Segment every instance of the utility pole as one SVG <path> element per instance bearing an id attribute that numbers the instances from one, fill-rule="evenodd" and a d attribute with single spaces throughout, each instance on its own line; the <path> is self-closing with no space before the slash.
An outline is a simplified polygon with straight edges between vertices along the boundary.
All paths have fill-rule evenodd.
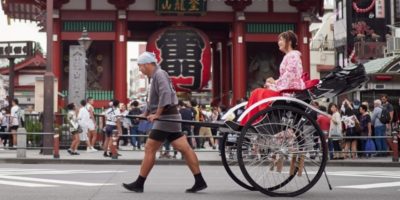
<path id="1" fill-rule="evenodd" d="M 54 78 L 52 62 L 53 58 L 52 52 L 53 52 L 52 38 L 53 34 L 53 0 L 46 0 L 46 17 L 47 47 L 46 70 L 44 77 L 44 92 L 43 129 L 45 133 L 53 133 L 54 129 Z M 43 145 L 47 148 L 43 149 L 43 155 L 53 155 L 53 149 L 47 149 L 53 146 L 53 139 L 54 141 L 53 135 L 43 135 Z"/>

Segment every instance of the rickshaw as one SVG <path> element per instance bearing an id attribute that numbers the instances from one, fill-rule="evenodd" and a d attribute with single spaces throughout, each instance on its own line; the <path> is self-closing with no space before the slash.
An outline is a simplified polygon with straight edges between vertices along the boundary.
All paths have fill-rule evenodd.
<path id="1" fill-rule="evenodd" d="M 325 167 L 328 159 L 327 140 L 311 113 L 315 112 L 324 115 L 329 115 L 310 104 L 313 100 L 324 98 L 330 98 L 357 88 L 363 85 L 368 79 L 363 64 L 353 66 L 345 68 L 337 67 L 330 73 L 320 80 L 307 80 L 305 90 L 289 90 L 281 91 L 282 96 L 266 98 L 246 108 L 243 112 L 236 121 L 226 120 L 237 110 L 246 107 L 247 101 L 239 104 L 228 110 L 220 122 L 196 122 L 184 120 L 164 120 L 162 121 L 180 122 L 205 127 L 218 128 L 223 134 L 220 150 L 223 165 L 230 177 L 239 185 L 248 190 L 261 192 L 269 196 L 284 197 L 293 197 L 304 193 L 311 189 L 319 180 L 324 173 L 330 189 L 332 189 L 325 171 Z M 252 110 L 263 104 L 269 104 L 266 108 L 257 112 L 243 125 L 238 124 Z"/>

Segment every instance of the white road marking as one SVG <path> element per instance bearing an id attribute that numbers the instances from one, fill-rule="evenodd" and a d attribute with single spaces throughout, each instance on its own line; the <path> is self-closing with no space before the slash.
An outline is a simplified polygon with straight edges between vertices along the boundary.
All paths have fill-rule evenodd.
<path id="1" fill-rule="evenodd" d="M 400 171 L 339 171 L 335 172 L 331 172 L 327 174 L 330 175 L 337 176 L 354 177 L 377 178 L 394 179 L 400 179 Z M 396 187 L 400 186 L 400 182 L 386 182 L 384 183 L 377 183 L 367 184 L 353 185 L 341 186 L 337 186 L 334 188 L 353 189 L 366 189 L 381 188 Z"/>
<path id="2" fill-rule="evenodd" d="M 357 177 L 379 178 L 383 178 L 400 179 L 400 172 L 398 171 L 340 171 L 336 172 L 328 172 L 328 175 L 338 176 Z"/>
<path id="3" fill-rule="evenodd" d="M 50 179 L 35 178 L 27 177 L 8 176 L 0 176 L 0 179 L 7 179 L 24 181 L 41 182 L 47 183 L 64 184 L 70 185 L 89 186 L 99 186 L 110 185 L 114 185 L 116 184 L 104 183 L 89 183 L 85 182 L 69 181 L 60 180 Z"/>
<path id="4" fill-rule="evenodd" d="M 53 185 L 40 184 L 34 183 L 20 182 L 12 181 L 0 180 L 0 184 L 7 185 L 17 186 L 28 187 L 59 187 L 55 185 Z"/>
<path id="5" fill-rule="evenodd" d="M 44 169 L 20 169 L 4 168 L 0 168 L 0 184 L 7 185 L 26 187 L 58 187 L 59 184 L 70 185 L 83 186 L 90 187 L 95 186 L 116 185 L 112 183 L 94 183 L 74 181 L 61 180 L 51 179 L 47 179 L 31 177 L 22 177 L 22 175 L 61 175 L 84 174 L 95 174 L 118 173 L 122 173 L 126 171 L 120 171 L 106 170 L 102 171 L 86 170 L 66 170 Z M 40 184 L 42 183 L 49 183 L 47 184 Z M 37 181 L 39 183 L 33 183 Z"/>
<path id="6" fill-rule="evenodd" d="M 376 188 L 380 188 L 395 187 L 400 186 L 400 182 L 388 182 L 386 183 L 380 183 L 368 184 L 358 185 L 342 186 L 338 186 L 335 188 L 343 188 L 360 189 L 367 189 Z"/>
<path id="7" fill-rule="evenodd" d="M 114 173 L 122 173 L 126 171 L 99 171 L 79 170 L 52 170 L 48 169 L 50 170 L 35 170 L 29 171 L 31 170 L 21 171 L 13 171 L 1 172 L 0 170 L 0 176 L 3 175 L 52 175 L 71 174 L 95 174 Z"/>

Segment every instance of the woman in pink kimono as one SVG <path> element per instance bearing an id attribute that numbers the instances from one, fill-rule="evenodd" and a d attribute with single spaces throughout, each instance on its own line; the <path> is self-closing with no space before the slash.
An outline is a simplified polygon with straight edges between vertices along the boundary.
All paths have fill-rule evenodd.
<path id="1" fill-rule="evenodd" d="M 303 72 L 301 57 L 301 53 L 297 50 L 293 50 L 297 47 L 297 38 L 296 34 L 292 31 L 287 31 L 280 34 L 278 44 L 279 48 L 285 55 L 280 65 L 280 74 L 279 78 L 275 80 L 271 77 L 267 79 L 265 83 L 264 88 L 259 88 L 253 91 L 250 97 L 246 108 L 263 99 L 276 96 L 281 96 L 280 90 L 295 89 L 305 89 L 305 84 L 302 78 Z M 263 104 L 254 109 L 244 117 L 240 124 L 244 125 L 254 114 L 268 107 L 269 104 Z"/>

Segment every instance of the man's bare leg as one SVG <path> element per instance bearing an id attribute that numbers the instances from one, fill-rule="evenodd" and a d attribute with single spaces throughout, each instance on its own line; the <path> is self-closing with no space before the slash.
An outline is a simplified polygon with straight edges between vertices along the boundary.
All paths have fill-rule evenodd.
<path id="1" fill-rule="evenodd" d="M 151 170 L 154 165 L 155 161 L 156 153 L 163 143 L 159 141 L 153 140 L 155 139 L 148 138 L 145 145 L 144 154 L 145 152 L 144 158 L 142 161 L 140 172 L 140 176 L 147 177 Z"/>
<path id="2" fill-rule="evenodd" d="M 171 143 L 174 148 L 175 149 L 182 153 L 182 154 L 185 159 L 186 163 L 194 176 L 195 180 L 195 184 L 190 188 L 185 191 L 189 193 L 194 193 L 204 189 L 207 188 L 207 184 L 203 178 L 200 170 L 198 158 L 193 150 L 190 146 L 185 136 L 184 136 L 175 140 Z"/>
<path id="3" fill-rule="evenodd" d="M 156 153 L 163 143 L 159 141 L 149 138 L 148 138 L 145 145 L 145 151 L 144 149 L 145 154 L 143 159 L 142 162 L 139 175 L 136 181 L 133 182 L 128 184 L 123 183 L 123 187 L 127 189 L 128 190 L 140 193 L 143 192 L 144 184 L 146 178 L 150 172 L 153 167 L 154 166 Z"/>

